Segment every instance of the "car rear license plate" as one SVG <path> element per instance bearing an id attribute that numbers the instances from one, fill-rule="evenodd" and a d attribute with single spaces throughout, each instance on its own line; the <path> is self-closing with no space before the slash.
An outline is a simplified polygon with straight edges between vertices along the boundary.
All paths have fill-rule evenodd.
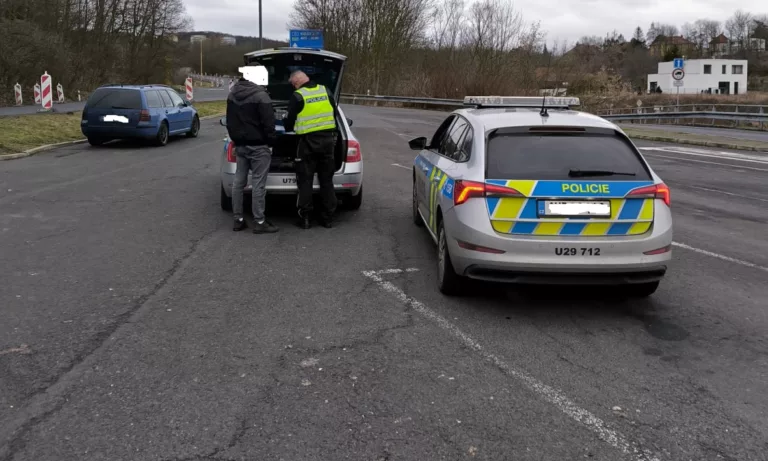
<path id="1" fill-rule="evenodd" d="M 557 256 L 601 256 L 601 248 L 595 247 L 558 247 L 554 249 Z"/>
<path id="2" fill-rule="evenodd" d="M 125 117 L 121 115 L 105 115 L 103 119 L 101 119 L 107 122 L 128 123 L 128 117 Z"/>
<path id="3" fill-rule="evenodd" d="M 538 202 L 538 208 L 539 216 L 554 217 L 611 217 L 611 211 L 610 201 L 564 201 L 542 200 Z"/>

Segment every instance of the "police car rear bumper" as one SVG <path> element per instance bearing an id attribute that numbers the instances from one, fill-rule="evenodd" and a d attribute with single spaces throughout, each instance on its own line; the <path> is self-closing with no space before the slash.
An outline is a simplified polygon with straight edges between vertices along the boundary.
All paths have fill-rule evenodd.
<path id="1" fill-rule="evenodd" d="M 516 283 L 612 284 L 627 284 L 646 283 L 660 280 L 664 275 L 671 257 L 672 231 L 671 222 L 657 214 L 657 221 L 648 233 L 638 236 L 581 237 L 565 236 L 515 236 L 497 234 L 491 227 L 485 210 L 480 206 L 476 216 L 468 207 L 458 217 L 455 207 L 445 214 L 448 247 L 455 272 L 468 277 L 483 280 Z"/>

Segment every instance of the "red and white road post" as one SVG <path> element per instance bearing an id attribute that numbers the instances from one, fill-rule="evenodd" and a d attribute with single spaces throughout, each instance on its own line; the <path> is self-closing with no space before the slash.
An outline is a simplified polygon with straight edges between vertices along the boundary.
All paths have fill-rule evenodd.
<path id="1" fill-rule="evenodd" d="M 41 102 L 43 109 L 51 110 L 53 106 L 52 83 L 52 78 L 46 71 L 41 77 Z"/>
<path id="2" fill-rule="evenodd" d="M 19 106 L 23 105 L 23 98 L 21 85 L 17 83 L 17 84 L 14 85 L 15 101 L 16 105 Z"/>
<path id="3" fill-rule="evenodd" d="M 34 96 L 34 103 L 37 104 L 41 104 L 41 89 L 39 83 L 35 83 L 34 88 L 33 86 Z"/>
<path id="4" fill-rule="evenodd" d="M 193 94 L 194 92 L 193 87 L 193 83 L 192 78 L 187 78 L 185 82 L 186 95 L 186 99 L 190 101 L 194 100 L 193 99 Z"/>

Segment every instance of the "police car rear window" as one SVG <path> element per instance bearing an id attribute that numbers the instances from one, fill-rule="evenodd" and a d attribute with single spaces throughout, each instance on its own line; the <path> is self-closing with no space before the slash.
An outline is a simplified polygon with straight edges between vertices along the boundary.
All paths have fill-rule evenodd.
<path id="1" fill-rule="evenodd" d="M 609 176 L 611 181 L 625 181 L 651 180 L 650 174 L 631 145 L 618 136 L 610 134 L 582 133 L 551 133 L 533 134 L 525 132 L 515 133 L 491 134 L 487 144 L 487 166 L 486 177 L 490 179 L 566 180 L 575 179 L 570 173 L 574 170 L 596 170 L 620 172 L 630 174 Z"/>
<path id="2" fill-rule="evenodd" d="M 142 109 L 142 101 L 140 91 L 135 89 L 102 88 L 96 90 L 89 98 L 87 104 L 89 108 L 98 109 Z"/>

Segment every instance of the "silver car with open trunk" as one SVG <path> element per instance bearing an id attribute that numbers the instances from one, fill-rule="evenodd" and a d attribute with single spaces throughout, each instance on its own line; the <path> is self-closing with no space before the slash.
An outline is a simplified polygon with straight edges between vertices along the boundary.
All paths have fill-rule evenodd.
<path id="1" fill-rule="evenodd" d="M 283 120 L 287 113 L 288 100 L 294 89 L 289 82 L 290 74 L 295 70 L 302 70 L 313 80 L 327 87 L 338 103 L 346 57 L 336 53 L 316 49 L 298 48 L 275 48 L 248 53 L 244 57 L 245 65 L 262 65 L 267 68 L 269 77 L 267 88 L 273 101 L 276 115 L 277 144 L 273 147 L 272 160 L 266 184 L 266 194 L 296 194 L 298 190 L 294 165 L 299 137 L 293 133 L 286 133 L 283 127 Z M 336 121 L 338 133 L 335 150 L 336 170 L 333 180 L 335 189 L 344 209 L 357 209 L 362 205 L 363 189 L 363 162 L 360 144 L 351 131 L 352 121 L 344 116 L 343 110 L 339 107 Z M 233 143 L 225 137 L 221 158 L 221 207 L 230 212 L 232 208 L 232 185 L 236 169 L 236 160 Z M 249 195 L 252 189 L 250 174 L 245 191 Z M 314 190 L 319 192 L 319 184 L 315 176 Z M 226 119 L 222 119 L 222 124 L 226 125 Z"/>

